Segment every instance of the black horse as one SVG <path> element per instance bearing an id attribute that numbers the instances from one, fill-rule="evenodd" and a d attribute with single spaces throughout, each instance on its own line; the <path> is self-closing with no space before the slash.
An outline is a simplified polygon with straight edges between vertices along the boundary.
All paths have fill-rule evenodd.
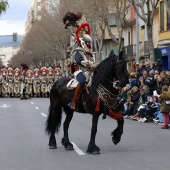
<path id="1" fill-rule="evenodd" d="M 92 79 L 92 84 L 89 88 L 89 94 L 84 90 L 81 95 L 79 100 L 78 107 L 78 111 L 76 112 L 83 113 L 89 113 L 93 115 L 92 121 L 91 138 L 88 146 L 87 153 L 98 154 L 100 153 L 100 149 L 95 143 L 95 139 L 97 131 L 98 119 L 103 112 L 105 106 L 103 101 L 100 102 L 100 107 L 99 111 L 95 111 L 97 101 L 98 97 L 98 92 L 97 94 L 96 89 L 100 83 L 101 85 L 114 95 L 118 95 L 118 90 L 113 87 L 113 82 L 119 79 L 120 83 L 120 87 L 124 87 L 128 81 L 128 73 L 125 59 L 123 57 L 123 51 L 117 56 L 110 56 L 101 62 L 97 67 L 94 72 Z M 68 90 L 66 86 L 70 79 L 71 78 L 61 78 L 55 82 L 51 90 L 50 95 L 50 100 L 49 113 L 46 124 L 46 132 L 50 135 L 49 142 L 49 149 L 56 149 L 57 147 L 55 136 L 55 132 L 59 133 L 60 124 L 61 126 L 62 112 L 62 107 L 66 115 L 66 118 L 63 125 L 64 132 L 64 136 L 62 139 L 62 144 L 65 146 L 66 150 L 73 150 L 73 146 L 69 139 L 68 130 L 70 122 L 72 119 L 74 111 L 66 105 L 71 102 L 73 98 L 74 90 Z M 112 140 L 115 145 L 120 142 L 123 131 L 124 120 L 122 116 L 121 119 L 117 120 L 118 127 L 112 132 Z"/>

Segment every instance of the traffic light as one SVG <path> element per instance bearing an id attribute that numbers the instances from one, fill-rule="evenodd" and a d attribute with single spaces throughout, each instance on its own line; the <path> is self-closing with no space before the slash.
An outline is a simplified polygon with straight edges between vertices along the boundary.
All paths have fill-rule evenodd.
<path id="1" fill-rule="evenodd" d="M 17 40 L 17 33 L 13 33 L 13 41 L 16 42 Z"/>

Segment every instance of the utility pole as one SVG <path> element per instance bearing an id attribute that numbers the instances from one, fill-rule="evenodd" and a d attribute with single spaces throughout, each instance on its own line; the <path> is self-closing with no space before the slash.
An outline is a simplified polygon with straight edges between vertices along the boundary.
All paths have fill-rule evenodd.
<path id="1" fill-rule="evenodd" d="M 138 20 L 139 18 L 136 12 L 136 62 L 139 62 L 139 27 Z M 138 3 L 138 0 L 136 0 L 136 3 Z"/>

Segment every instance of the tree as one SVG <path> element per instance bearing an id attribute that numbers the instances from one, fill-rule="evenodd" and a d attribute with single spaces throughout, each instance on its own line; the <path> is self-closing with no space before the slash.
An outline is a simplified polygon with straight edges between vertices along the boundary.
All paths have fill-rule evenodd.
<path id="1" fill-rule="evenodd" d="M 170 0 L 164 0 L 166 7 L 169 17 L 170 17 Z"/>
<path id="2" fill-rule="evenodd" d="M 6 11 L 9 6 L 8 1 L 6 0 L 0 0 L 0 16 L 3 12 L 7 12 Z"/>
<path id="3" fill-rule="evenodd" d="M 159 0 L 139 0 L 141 1 L 137 0 L 136 1 L 134 0 L 129 0 L 129 2 L 131 2 L 134 8 L 137 15 L 144 21 L 147 28 L 147 32 L 148 42 L 150 56 L 151 64 L 155 63 L 154 47 L 153 40 L 153 23 L 154 17 L 158 3 Z"/>

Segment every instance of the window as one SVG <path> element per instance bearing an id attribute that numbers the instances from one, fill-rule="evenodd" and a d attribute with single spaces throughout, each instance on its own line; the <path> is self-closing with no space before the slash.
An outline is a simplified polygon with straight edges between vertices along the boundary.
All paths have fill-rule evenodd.
<path id="1" fill-rule="evenodd" d="M 144 30 L 145 29 L 145 25 L 143 25 L 142 27 L 141 25 L 141 30 Z"/>
<path id="2" fill-rule="evenodd" d="M 164 31 L 164 2 L 161 2 L 160 5 L 160 30 L 161 32 Z"/>

